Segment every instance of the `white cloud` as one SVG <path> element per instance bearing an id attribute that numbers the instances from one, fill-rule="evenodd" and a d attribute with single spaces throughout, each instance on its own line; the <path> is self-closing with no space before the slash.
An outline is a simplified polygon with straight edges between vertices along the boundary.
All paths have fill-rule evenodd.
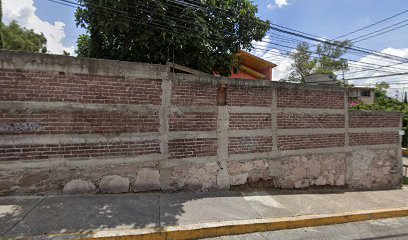
<path id="1" fill-rule="evenodd" d="M 273 10 L 276 6 L 277 5 L 269 4 L 268 3 L 267 7 L 269 10 Z"/>
<path id="2" fill-rule="evenodd" d="M 286 1 L 288 0 L 275 0 L 275 4 L 279 7 L 277 8 L 281 8 L 286 5 L 288 5 L 290 4 Z"/>
<path id="3" fill-rule="evenodd" d="M 286 77 L 288 73 L 289 68 L 292 62 L 292 60 L 278 49 L 271 49 L 270 46 L 269 42 L 271 41 L 270 36 L 265 36 L 262 41 L 258 42 L 253 41 L 253 46 L 256 48 L 250 52 L 254 55 L 264 59 L 273 63 L 277 65 L 277 67 L 273 68 L 272 73 L 272 77 L 273 81 L 278 81 Z"/>
<path id="4" fill-rule="evenodd" d="M 381 67 L 377 65 L 385 66 L 392 65 L 394 66 L 380 68 L 381 71 L 361 71 L 365 70 L 356 68 L 350 70 L 350 72 L 359 71 L 355 73 L 345 74 L 345 78 L 372 77 L 367 79 L 359 80 L 350 80 L 350 84 L 351 83 L 357 86 L 374 86 L 376 83 L 384 81 L 390 83 L 391 87 L 389 95 L 395 98 L 396 90 L 398 90 L 401 99 L 404 91 L 408 91 L 408 79 L 408 75 L 393 76 L 389 77 L 377 78 L 375 76 L 392 74 L 394 72 L 408 72 L 408 63 L 402 63 L 402 64 L 397 61 L 385 58 L 376 57 L 375 55 L 368 55 L 363 57 L 358 61 L 359 63 L 355 64 L 351 63 L 352 66 L 358 66 L 371 69 Z M 387 48 L 383 50 L 382 49 L 381 53 L 389 54 L 401 57 L 408 58 L 408 48 L 397 49 L 395 48 Z M 392 84 L 392 82 L 402 82 L 407 84 Z"/>
<path id="5" fill-rule="evenodd" d="M 9 24 L 12 20 L 16 20 L 20 25 L 29 29 L 33 29 L 36 33 L 43 33 L 47 40 L 47 47 L 48 51 L 52 53 L 61 54 L 64 50 L 74 55 L 74 46 L 64 46 L 62 42 L 65 37 L 64 27 L 65 29 L 65 23 L 61 22 L 54 22 L 54 24 L 41 20 L 35 13 L 36 9 L 34 6 L 33 0 L 3 0 L 2 8 L 3 10 L 3 20 L 5 24 Z"/>

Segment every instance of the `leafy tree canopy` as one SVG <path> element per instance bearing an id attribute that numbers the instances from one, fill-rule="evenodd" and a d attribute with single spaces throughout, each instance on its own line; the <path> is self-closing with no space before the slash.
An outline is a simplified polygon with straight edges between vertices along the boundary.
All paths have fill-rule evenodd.
<path id="1" fill-rule="evenodd" d="M 289 54 L 290 57 L 293 61 L 290 68 L 290 72 L 288 75 L 286 80 L 293 82 L 297 82 L 304 83 L 306 77 L 316 73 L 321 74 L 327 74 L 331 75 L 335 80 L 336 78 L 335 72 L 340 71 L 346 71 L 349 69 L 347 60 L 341 58 L 347 51 L 350 46 L 351 48 L 351 42 L 347 40 L 342 42 L 336 41 L 331 44 L 325 43 L 318 45 L 316 49 L 316 53 L 317 57 L 313 57 L 313 51 L 309 50 L 311 48 L 309 44 L 305 42 L 298 44 L 297 48 L 293 52 Z M 339 82 L 340 86 L 342 84 Z"/>
<path id="2" fill-rule="evenodd" d="M 252 48 L 251 41 L 261 41 L 269 28 L 269 21 L 263 22 L 256 16 L 257 7 L 252 4 L 250 0 L 221 0 L 183 1 L 179 4 L 162 0 L 78 0 L 83 7 L 79 7 L 76 12 L 76 24 L 87 29 L 89 37 L 83 36 L 78 40 L 77 56 L 85 56 L 110 59 L 164 64 L 167 60 L 209 73 L 215 71 L 223 75 L 229 75 L 232 67 L 236 66 L 240 63 L 233 55 L 240 49 L 248 50 Z"/>
<path id="3" fill-rule="evenodd" d="M 47 39 L 45 37 L 42 33 L 40 34 L 35 33 L 32 29 L 28 29 L 24 28 L 17 24 L 17 22 L 13 20 L 8 26 L 2 24 L 2 31 L 3 49 L 13 50 L 17 50 L 35 52 L 40 52 L 44 53 L 47 51 L 46 46 Z"/>

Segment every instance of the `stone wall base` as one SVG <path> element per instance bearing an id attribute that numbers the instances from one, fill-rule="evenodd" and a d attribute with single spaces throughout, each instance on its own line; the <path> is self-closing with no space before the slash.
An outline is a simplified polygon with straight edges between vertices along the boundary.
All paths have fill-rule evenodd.
<path id="1" fill-rule="evenodd" d="M 226 165 L 213 162 L 202 164 L 195 164 L 173 167 L 166 170 L 166 184 L 162 184 L 158 162 L 153 162 L 133 164 L 105 165 L 89 167 L 69 167 L 11 170 L 0 171 L 0 195 L 15 195 L 72 194 L 115 193 L 154 191 L 213 191 L 244 186 L 258 186 L 275 188 L 292 189 L 325 186 L 342 186 L 346 188 L 362 189 L 393 188 L 400 185 L 402 176 L 401 159 L 398 153 L 398 149 L 383 149 L 381 150 L 360 150 L 347 153 L 330 153 L 283 157 L 274 159 L 263 159 L 248 161 L 228 161 Z"/>

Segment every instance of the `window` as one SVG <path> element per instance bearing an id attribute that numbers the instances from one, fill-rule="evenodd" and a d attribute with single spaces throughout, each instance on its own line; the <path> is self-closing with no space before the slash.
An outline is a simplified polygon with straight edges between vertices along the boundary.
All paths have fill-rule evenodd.
<path id="1" fill-rule="evenodd" d="M 362 95 L 360 96 L 369 97 L 370 97 L 370 92 L 372 91 L 368 90 L 361 90 L 360 94 Z"/>

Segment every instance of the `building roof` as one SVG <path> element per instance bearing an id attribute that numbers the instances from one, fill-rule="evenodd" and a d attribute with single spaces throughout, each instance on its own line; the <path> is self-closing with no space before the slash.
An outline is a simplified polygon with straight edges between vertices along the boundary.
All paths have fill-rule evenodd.
<path id="1" fill-rule="evenodd" d="M 276 67 L 277 65 L 273 63 L 256 56 L 248 52 L 241 50 L 239 50 L 237 54 L 238 57 L 242 60 L 243 64 L 244 64 L 257 72 L 263 72 L 266 68 L 271 67 Z"/>

